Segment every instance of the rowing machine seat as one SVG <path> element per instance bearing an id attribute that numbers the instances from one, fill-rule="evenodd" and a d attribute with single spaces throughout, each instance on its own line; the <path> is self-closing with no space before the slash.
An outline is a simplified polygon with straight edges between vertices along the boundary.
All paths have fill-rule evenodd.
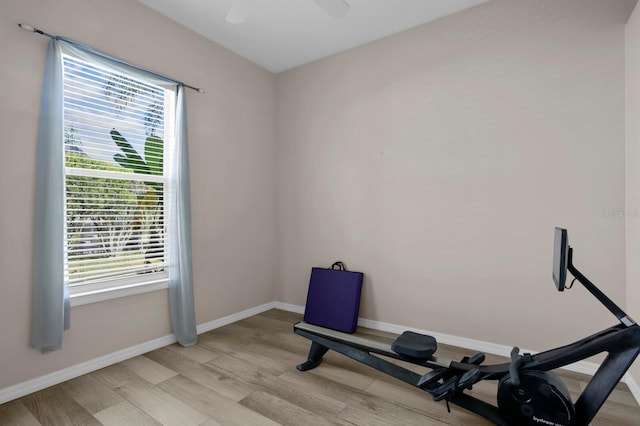
<path id="1" fill-rule="evenodd" d="M 405 331 L 391 344 L 391 349 L 398 354 L 412 358 L 424 360 L 430 358 L 437 349 L 437 343 L 434 337 L 409 331 Z"/>

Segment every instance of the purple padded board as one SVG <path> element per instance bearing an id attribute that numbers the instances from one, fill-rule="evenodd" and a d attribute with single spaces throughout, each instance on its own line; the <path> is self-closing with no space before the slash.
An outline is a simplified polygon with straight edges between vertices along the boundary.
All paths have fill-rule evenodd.
<path id="1" fill-rule="evenodd" d="M 318 268 L 312 268 L 304 316 L 304 321 L 308 323 L 348 333 L 355 332 L 357 324 L 363 278 L 363 273 L 342 270 Z"/>

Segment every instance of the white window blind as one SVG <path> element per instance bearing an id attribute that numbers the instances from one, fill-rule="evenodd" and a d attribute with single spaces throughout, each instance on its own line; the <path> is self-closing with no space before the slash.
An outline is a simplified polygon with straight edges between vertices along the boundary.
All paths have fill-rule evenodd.
<path id="1" fill-rule="evenodd" d="M 167 225 L 165 210 L 169 186 L 168 154 L 172 143 L 175 93 L 130 76 L 112 72 L 73 57 L 63 55 L 64 83 L 64 132 L 66 195 L 66 245 L 67 271 L 72 295 L 155 282 L 167 278 Z"/>

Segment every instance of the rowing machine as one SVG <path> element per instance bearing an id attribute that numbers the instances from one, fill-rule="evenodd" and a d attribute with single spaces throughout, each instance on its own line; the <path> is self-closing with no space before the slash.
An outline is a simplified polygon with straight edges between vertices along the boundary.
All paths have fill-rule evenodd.
<path id="1" fill-rule="evenodd" d="M 482 365 L 485 357 L 482 353 L 467 357 L 458 362 L 440 358 L 434 355 L 437 349 L 437 342 L 433 337 L 408 331 L 397 337 L 391 345 L 303 322 L 294 325 L 294 332 L 312 341 L 307 361 L 297 366 L 299 371 L 306 371 L 319 366 L 325 353 L 330 349 L 342 354 L 428 392 L 436 401 L 445 400 L 482 416 L 501 426 L 530 425 L 581 426 L 589 424 L 614 388 L 624 375 L 640 352 L 640 327 L 623 311 L 582 274 L 572 263 L 572 248 L 568 246 L 567 230 L 556 227 L 555 234 L 553 278 L 558 291 L 564 291 L 567 271 L 617 317 L 619 324 L 567 345 L 535 354 L 520 354 L 517 347 L 512 350 L 510 363 Z M 552 370 L 580 361 L 607 351 L 607 356 L 574 404 L 564 383 Z M 464 393 L 480 380 L 498 380 L 497 407 Z M 390 358 L 429 368 L 427 374 L 420 374 L 384 358 Z"/>

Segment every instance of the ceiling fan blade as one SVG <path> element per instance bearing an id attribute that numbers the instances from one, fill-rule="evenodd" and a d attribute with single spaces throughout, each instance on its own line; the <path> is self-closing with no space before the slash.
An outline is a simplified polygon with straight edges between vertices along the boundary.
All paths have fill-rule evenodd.
<path id="1" fill-rule="evenodd" d="M 252 11 L 254 7 L 256 0 L 234 0 L 228 13 L 226 17 L 226 21 L 232 24 L 239 24 L 245 22 Z"/>
<path id="2" fill-rule="evenodd" d="M 334 18 L 340 18 L 344 16 L 348 13 L 350 9 L 350 5 L 344 0 L 314 0 L 315 3 L 328 14 Z"/>

